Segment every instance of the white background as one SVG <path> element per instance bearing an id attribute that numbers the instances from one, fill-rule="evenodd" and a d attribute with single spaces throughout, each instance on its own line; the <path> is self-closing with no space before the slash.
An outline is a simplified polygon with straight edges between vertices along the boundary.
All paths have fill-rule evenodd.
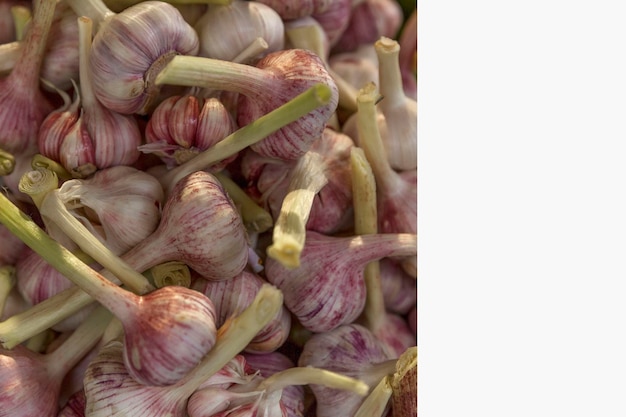
<path id="1" fill-rule="evenodd" d="M 419 102 L 419 417 L 494 416 L 501 417 L 626 416 L 626 1 L 454 1 L 421 1 L 418 6 Z"/>

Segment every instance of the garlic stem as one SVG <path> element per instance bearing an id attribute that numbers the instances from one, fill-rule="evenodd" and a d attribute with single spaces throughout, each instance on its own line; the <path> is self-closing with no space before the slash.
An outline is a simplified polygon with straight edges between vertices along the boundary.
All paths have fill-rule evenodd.
<path id="1" fill-rule="evenodd" d="M 291 385 L 300 385 L 317 384 L 332 388 L 350 391 L 362 396 L 366 395 L 369 390 L 369 386 L 362 381 L 331 371 L 319 368 L 309 367 L 294 367 L 276 373 L 265 379 L 258 385 L 257 389 L 265 391 L 268 393 L 279 390 Z"/>
<path id="2" fill-rule="evenodd" d="M 406 98 L 403 87 L 401 73 L 399 63 L 399 57 L 400 47 L 398 42 L 392 39 L 385 37 L 381 37 L 374 45 L 378 59 L 379 67 L 379 89 L 384 98 L 380 103 L 381 109 L 393 106 L 403 102 Z"/>
<path id="3" fill-rule="evenodd" d="M 283 299 L 282 292 L 270 284 L 263 284 L 252 302 L 241 314 L 228 320 L 218 330 L 217 342 L 203 359 L 201 363 L 179 382 L 188 392 L 188 397 L 207 379 L 225 366 L 231 359 L 245 348 L 249 343 L 276 315 L 281 308 Z"/>
<path id="4" fill-rule="evenodd" d="M 15 31 L 15 40 L 19 41 L 23 40 L 25 32 L 26 26 L 29 21 L 32 17 L 31 10 L 27 7 L 19 5 L 16 5 L 11 7 L 10 11 L 13 19 Z"/>
<path id="5" fill-rule="evenodd" d="M 355 224 L 354 229 L 356 234 L 372 234 L 378 232 L 376 184 L 372 170 L 362 149 L 353 146 L 351 150 L 351 176 Z M 374 334 L 384 321 L 385 309 L 382 287 L 379 261 L 373 261 L 366 265 L 363 276 L 366 287 L 366 298 L 362 316 L 365 326 Z"/>
<path id="6" fill-rule="evenodd" d="M 189 288 L 191 284 L 191 274 L 188 266 L 182 262 L 176 261 L 170 261 L 153 267 L 148 271 L 156 287 L 159 288 L 170 285 L 175 285 Z"/>
<path id="7" fill-rule="evenodd" d="M 17 41 L 16 41 L 0 45 L 0 74 L 7 73 L 11 71 L 18 60 L 22 53 L 23 47 L 23 42 Z"/>
<path id="8" fill-rule="evenodd" d="M 23 345 L 33 352 L 43 353 L 46 348 L 53 338 L 54 336 L 52 335 L 53 331 L 48 329 L 28 339 Z"/>
<path id="9" fill-rule="evenodd" d="M 71 174 L 60 164 L 52 159 L 48 158 L 41 154 L 35 154 L 31 160 L 31 166 L 33 170 L 42 169 L 46 169 L 51 171 L 55 173 L 59 179 L 63 181 L 68 180 L 72 178 Z"/>
<path id="10" fill-rule="evenodd" d="M 216 173 L 215 175 L 223 186 L 239 211 L 244 225 L 250 233 L 261 233 L 267 231 L 273 224 L 273 218 L 268 212 L 251 199 L 249 195 L 244 192 L 231 178 L 224 174 L 220 173 Z"/>
<path id="11" fill-rule="evenodd" d="M 364 381 L 370 386 L 374 386 L 379 383 L 380 380 L 385 377 L 391 375 L 396 371 L 397 361 L 396 359 L 390 359 L 385 361 L 371 365 L 370 365 L 361 372 L 358 372 L 358 378 Z"/>
<path id="12" fill-rule="evenodd" d="M 323 106 L 329 103 L 332 97 L 332 89 L 325 84 L 316 84 L 286 103 L 236 131 L 219 142 L 185 163 L 167 172 L 159 180 L 168 194 L 179 180 L 193 172 L 205 169 L 213 164 L 233 155 L 251 145 L 262 140 L 267 136 L 319 107 Z"/>
<path id="13" fill-rule="evenodd" d="M 136 271 L 116 255 L 100 241 L 77 219 L 70 213 L 58 195 L 58 180 L 54 172 L 42 169 L 25 173 L 19 182 L 19 190 L 30 196 L 39 210 L 46 225 L 52 224 L 66 235 L 86 253 L 116 276 L 133 291 L 139 294 L 145 294 L 155 289 L 144 276 Z"/>
<path id="14" fill-rule="evenodd" d="M 11 265 L 4 265 L 0 267 L 0 316 L 2 316 L 4 309 L 5 304 L 8 297 L 16 282 L 15 267 Z"/>
<path id="15" fill-rule="evenodd" d="M 83 108 L 88 109 L 98 104 L 92 85 L 92 73 L 89 67 L 89 59 L 91 50 L 92 40 L 93 20 L 88 17 L 79 15 L 77 20 L 78 28 L 79 67 L 79 77 L 80 83 L 79 87 L 80 93 L 80 98 Z"/>
<path id="16" fill-rule="evenodd" d="M 0 343 L 5 349 L 10 349 L 71 316 L 94 301 L 91 297 L 79 288 L 74 286 L 55 295 L 39 303 L 20 313 L 14 315 L 0 323 Z"/>
<path id="17" fill-rule="evenodd" d="M 66 3 L 70 6 L 78 17 L 85 16 L 91 19 L 94 23 L 94 26 L 97 30 L 103 22 L 116 14 L 101 0 L 66 0 Z"/>
<path id="18" fill-rule="evenodd" d="M 10 153 L 0 148 L 0 176 L 4 176 L 8 175 L 12 173 L 15 167 L 15 157 Z"/>
<path id="19" fill-rule="evenodd" d="M 105 308 L 101 306 L 97 306 L 89 315 L 58 348 L 45 356 L 47 366 L 51 375 L 61 378 L 91 350 L 101 338 L 105 330 L 113 317 L 111 313 Z"/>
<path id="20" fill-rule="evenodd" d="M 326 166 L 322 158 L 318 153 L 307 151 L 298 161 L 294 168 L 286 196 L 284 197 L 279 216 L 274 227 L 272 244 L 267 249 L 267 254 L 287 268 L 297 268 L 300 264 L 300 255 L 304 247 L 306 235 L 306 226 L 315 195 L 327 184 L 328 180 L 325 170 Z"/>
<path id="21" fill-rule="evenodd" d="M 56 0 L 42 0 L 34 3 L 35 7 L 31 25 L 26 34 L 23 47 L 20 58 L 15 63 L 12 71 L 19 75 L 14 81 L 19 81 L 23 88 L 26 87 L 26 91 L 38 91 L 41 64 L 43 60 L 49 32 L 54 16 L 54 10 L 56 6 Z"/>
<path id="22" fill-rule="evenodd" d="M 374 388 L 361 405 L 353 417 L 383 417 L 388 409 L 392 391 L 389 381 L 389 377 L 387 376 L 382 378 L 378 385 Z"/>
<path id="23" fill-rule="evenodd" d="M 230 61 L 236 63 L 246 63 L 250 61 L 254 57 L 258 56 L 269 48 L 269 44 L 261 37 L 257 37 L 245 48 L 236 56 Z"/>
<path id="24" fill-rule="evenodd" d="M 359 90 L 357 97 L 357 125 L 360 145 L 364 152 L 375 176 L 378 188 L 380 193 L 384 193 L 384 190 L 393 190 L 397 174 L 393 170 L 387 160 L 387 154 L 382 141 L 377 121 L 376 104 L 380 97 L 376 89 L 376 85 L 371 82 Z"/>

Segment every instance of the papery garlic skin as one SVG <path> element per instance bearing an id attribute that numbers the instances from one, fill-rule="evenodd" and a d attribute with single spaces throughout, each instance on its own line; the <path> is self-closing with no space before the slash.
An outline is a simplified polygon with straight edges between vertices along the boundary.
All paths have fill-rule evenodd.
<path id="1" fill-rule="evenodd" d="M 282 19 L 272 8 L 260 2 L 235 0 L 230 5 L 209 5 L 207 10 L 194 25 L 199 37 L 200 47 L 198 55 L 232 62 L 237 56 L 241 52 L 259 37 L 267 43 L 267 48 L 260 54 L 250 58 L 250 61 L 255 62 L 266 54 L 283 49 L 284 45 L 284 28 Z"/>
<path id="2" fill-rule="evenodd" d="M 157 70 L 176 54 L 189 55 L 197 55 L 199 44 L 196 32 L 182 17 L 176 8 L 166 3 L 157 1 L 144 1 L 127 9 L 106 21 L 94 37 L 90 68 L 93 75 L 95 94 L 105 107 L 123 114 L 145 114 L 152 110 L 159 93 L 151 89 L 151 85 L 146 86 L 150 79 L 147 73 Z"/>
<path id="3" fill-rule="evenodd" d="M 387 366 L 379 367 L 375 365 L 386 363 L 390 359 L 384 348 L 377 340 L 371 332 L 364 327 L 356 324 L 352 324 L 339 327 L 331 331 L 314 335 L 306 343 L 298 360 L 298 366 L 311 366 L 329 370 L 365 381 L 372 389 L 386 373 Z M 316 417 L 352 416 L 356 412 L 364 398 L 349 392 L 333 389 L 318 385 L 309 385 L 316 399 Z"/>

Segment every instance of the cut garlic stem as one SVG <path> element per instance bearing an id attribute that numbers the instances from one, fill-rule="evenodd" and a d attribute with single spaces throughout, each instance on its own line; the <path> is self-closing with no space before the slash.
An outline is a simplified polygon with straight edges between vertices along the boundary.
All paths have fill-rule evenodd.
<path id="1" fill-rule="evenodd" d="M 319 368 L 309 367 L 294 367 L 276 373 L 261 382 L 257 388 L 268 393 L 279 390 L 292 385 L 305 385 L 312 384 L 323 385 L 327 387 L 332 388 L 350 391 L 362 396 L 365 396 L 369 392 L 369 387 L 365 382 L 331 371 Z"/>
<path id="2" fill-rule="evenodd" d="M 78 17 L 84 16 L 90 18 L 93 22 L 93 28 L 96 32 L 102 23 L 109 18 L 117 15 L 101 0 L 66 0 L 66 2 L 72 9 Z"/>
<path id="3" fill-rule="evenodd" d="M 354 415 L 354 417 L 381 417 L 385 415 L 389 408 L 389 402 L 392 394 L 392 390 L 389 381 L 389 377 L 385 376 L 366 398 Z"/>
<path id="4" fill-rule="evenodd" d="M 282 306 L 283 299 L 282 292 L 271 284 L 263 284 L 251 304 L 239 315 L 230 319 L 219 328 L 216 343 L 204 358 L 201 363 L 177 384 L 184 385 L 188 391 L 189 397 L 201 384 L 227 364 L 231 359 L 245 348 L 249 343 L 276 315 Z"/>
<path id="5" fill-rule="evenodd" d="M 189 288 L 191 284 L 191 273 L 188 266 L 182 262 L 178 261 L 170 261 L 152 267 L 148 272 L 157 288 L 161 288 L 165 286 L 174 285 L 181 286 Z"/>
<path id="6" fill-rule="evenodd" d="M 233 155 L 251 145 L 260 141 L 272 133 L 316 109 L 329 103 L 332 97 L 332 89 L 325 84 L 316 84 L 286 103 L 236 131 L 213 146 L 202 152 L 192 159 L 161 176 L 159 180 L 168 194 L 179 180 L 193 172 L 203 170 L 220 161 Z"/>
<path id="7" fill-rule="evenodd" d="M 245 48 L 234 58 L 230 61 L 236 63 L 247 63 L 253 58 L 258 56 L 269 48 L 269 44 L 261 37 L 257 37 Z"/>
<path id="8" fill-rule="evenodd" d="M 361 235 L 366 234 L 378 233 L 378 225 L 376 183 L 371 167 L 362 149 L 355 147 L 351 149 L 351 175 L 355 224 L 354 226 L 355 234 Z M 363 274 L 366 287 L 366 299 L 362 317 L 365 326 L 371 331 L 375 333 L 383 321 L 385 314 L 385 308 L 381 281 L 379 261 L 374 261 L 367 264 Z"/>
<path id="9" fill-rule="evenodd" d="M 307 151 L 298 161 L 292 173 L 292 178 L 288 187 L 288 191 L 282 202 L 281 210 L 273 230 L 273 242 L 267 249 L 267 255 L 278 261 L 285 267 L 290 269 L 297 268 L 300 264 L 300 255 L 304 247 L 306 234 L 306 226 L 310 213 L 314 198 L 327 183 L 328 179 L 325 171 L 326 165 L 318 153 Z"/>
<path id="10" fill-rule="evenodd" d="M 40 168 L 49 170 L 54 172 L 60 180 L 64 181 L 72 178 L 71 174 L 60 164 L 52 159 L 48 158 L 41 154 L 35 154 L 31 160 L 31 167 L 35 170 Z"/>
<path id="11" fill-rule="evenodd" d="M 4 176 L 8 175 L 12 173 L 15 167 L 15 157 L 10 153 L 0 148 L 0 176 Z"/>

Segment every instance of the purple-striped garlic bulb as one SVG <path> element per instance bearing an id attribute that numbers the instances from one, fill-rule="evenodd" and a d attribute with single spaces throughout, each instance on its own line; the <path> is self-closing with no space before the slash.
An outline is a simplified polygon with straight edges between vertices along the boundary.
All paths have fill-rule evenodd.
<path id="1" fill-rule="evenodd" d="M 203 171 L 197 171 L 179 180 L 166 201 L 161 214 L 161 220 L 156 231 L 120 257 L 136 270 L 144 271 L 158 264 L 170 261 L 182 261 L 207 279 L 216 280 L 224 280 L 237 276 L 245 267 L 248 261 L 248 248 L 247 233 L 236 208 L 219 181 L 210 173 Z"/>
<path id="2" fill-rule="evenodd" d="M 172 57 L 179 54 L 194 55 L 198 52 L 199 44 L 197 33 L 184 19 L 179 11 L 172 5 L 159 1 L 144 1 L 129 7 L 118 13 L 114 13 L 100 0 L 67 0 L 77 15 L 90 17 L 97 24 L 97 31 L 94 36 L 89 68 L 93 78 L 94 92 L 99 101 L 109 109 L 122 114 L 149 114 L 160 99 L 160 89 L 153 85 L 152 74 L 156 74 Z"/>
<path id="3" fill-rule="evenodd" d="M 344 32 L 348 29 L 350 21 L 353 0 L 337 0 L 330 2 L 330 6 L 324 12 L 311 14 L 311 17 L 315 19 L 321 26 L 327 36 L 329 47 L 333 47 L 340 39 Z"/>
<path id="4" fill-rule="evenodd" d="M 365 44 L 359 46 L 356 50 L 348 52 L 339 53 L 335 53 L 330 56 L 328 62 L 330 69 L 357 90 L 361 88 L 370 82 L 378 83 L 379 76 L 378 59 L 373 44 Z"/>
<path id="5" fill-rule="evenodd" d="M 290 123 L 250 147 L 262 155 L 287 160 L 296 159 L 305 153 L 311 145 L 322 133 L 328 121 L 337 108 L 338 98 L 337 88 L 321 59 L 310 51 L 299 49 L 288 49 L 268 54 L 253 66 L 201 57 L 183 56 L 175 56 L 156 77 L 155 83 L 159 85 L 168 84 L 216 89 L 240 93 L 237 111 L 237 124 L 242 127 L 252 123 L 261 117 L 289 101 L 316 84 L 324 84 L 331 89 L 331 96 L 328 102 L 295 121 Z"/>
<path id="6" fill-rule="evenodd" d="M 214 145 L 237 129 L 237 125 L 229 112 L 218 98 L 204 98 L 191 95 L 184 96 L 172 96 L 165 99 L 156 107 L 146 125 L 145 134 L 145 144 L 138 147 L 140 151 L 158 156 L 165 164 L 169 168 L 177 166 L 196 156 L 200 152 Z M 222 169 L 239 155 L 235 154 L 221 162 L 210 167 L 210 171 L 216 172 Z"/>
<path id="7" fill-rule="evenodd" d="M 235 315 L 250 304 L 265 281 L 256 274 L 244 270 L 237 276 L 227 280 L 215 281 L 206 280 L 196 273 L 192 273 L 194 279 L 191 288 L 204 294 L 214 302 L 216 313 L 216 322 L 218 327 L 227 322 L 229 318 Z M 257 334 L 245 348 L 246 352 L 260 353 L 273 351 L 282 346 L 289 336 L 291 321 L 291 316 L 288 310 L 283 306 L 268 325 Z"/>
<path id="8" fill-rule="evenodd" d="M 22 51 L 10 74 L 0 80 L 0 137 L 0 149 L 14 155 L 31 153 L 37 147 L 37 134 L 40 126 L 45 117 L 53 110 L 53 105 L 40 89 L 40 71 L 48 36 L 53 19 L 57 0 L 40 0 L 37 4 L 33 14 L 32 23 L 26 33 Z"/>
<path id="9" fill-rule="evenodd" d="M 306 229 L 326 234 L 331 234 L 341 230 L 345 230 L 352 222 L 352 195 L 350 183 L 350 166 L 349 162 L 350 150 L 354 144 L 351 138 L 330 128 L 326 128 L 320 138 L 313 142 L 309 151 L 320 155 L 322 163 L 326 165 L 326 172 L 327 182 L 314 198 L 306 225 Z M 243 154 L 241 162 L 242 173 L 249 185 L 248 190 L 262 206 L 267 209 L 275 220 L 278 218 L 284 198 L 288 192 L 293 170 L 296 163 L 266 158 L 250 150 Z"/>
<path id="10" fill-rule="evenodd" d="M 77 80 L 79 77 L 79 37 L 77 21 L 77 16 L 65 2 L 58 2 L 55 11 L 55 19 L 52 24 L 44 58 L 42 64 L 41 73 L 41 77 L 58 89 L 66 91 L 72 88 L 72 79 Z M 44 88 L 51 89 L 48 87 L 44 84 Z"/>
<path id="11" fill-rule="evenodd" d="M 206 11 L 194 25 L 199 37 L 200 47 L 198 55 L 227 61 L 240 62 L 237 57 L 260 38 L 266 43 L 260 52 L 248 57 L 247 61 L 253 63 L 269 53 L 284 49 L 284 30 L 282 18 L 271 8 L 261 2 L 236 0 L 227 5 L 209 5 Z"/>
<path id="12" fill-rule="evenodd" d="M 71 214 L 75 217 L 112 252 L 118 255 L 125 253 L 153 233 L 159 224 L 161 214 L 160 211 L 164 198 L 163 190 L 159 182 L 151 175 L 132 167 L 119 165 L 97 171 L 92 177 L 85 179 L 74 179 L 63 182 L 58 190 L 58 197 L 65 205 Z"/>
<path id="13" fill-rule="evenodd" d="M 387 257 L 406 257 L 417 256 L 417 236 L 410 234 L 374 234 L 358 236 L 337 237 L 320 234 L 309 230 L 306 234 L 306 243 L 300 257 L 300 268 L 287 269 L 279 262 L 271 258 L 266 259 L 265 273 L 269 282 L 280 288 L 284 294 L 285 304 L 304 327 L 314 332 L 325 332 L 354 321 L 362 311 L 365 301 L 365 284 L 363 278 L 363 270 L 369 262 Z"/>
<path id="14" fill-rule="evenodd" d="M 58 400 L 63 378 L 68 371 L 86 354 L 91 350 L 101 336 L 111 316 L 104 308 L 98 308 L 61 345 L 51 353 L 43 354 L 33 352 L 21 344 L 10 350 L 0 349 L 0 367 L 2 374 L 0 381 L 0 416 L 4 417 L 23 416 L 56 417 L 59 410 Z"/>
<path id="15" fill-rule="evenodd" d="M 90 57 L 93 51 L 91 45 L 92 22 L 88 17 L 78 17 L 80 57 L 80 88 L 76 99 L 71 104 L 65 97 L 65 104 L 47 117 L 39 131 L 38 142 L 40 152 L 49 158 L 60 163 L 76 178 L 83 178 L 89 176 L 96 170 L 118 165 L 130 165 L 137 161 L 140 153 L 137 149 L 141 142 L 141 134 L 136 119 L 132 116 L 120 114 L 103 106 L 95 96 L 96 81 L 89 68 Z"/>
<path id="16" fill-rule="evenodd" d="M 80 389 L 71 396 L 66 403 L 61 409 L 56 417 L 85 417 L 86 400 L 84 390 Z"/>
<path id="17" fill-rule="evenodd" d="M 416 336 L 409 326 L 404 317 L 396 314 L 387 312 L 381 320 L 378 327 L 374 333 L 375 336 L 385 348 L 390 358 L 397 358 L 407 349 L 417 344 Z"/>
<path id="18" fill-rule="evenodd" d="M 396 361 L 388 356 L 387 352 L 383 346 L 370 331 L 366 328 L 357 324 L 342 325 L 334 330 L 313 335 L 306 343 L 298 360 L 298 366 L 310 366 L 328 370 L 364 381 L 370 388 L 374 388 L 382 378 L 394 372 Z M 316 400 L 316 417 L 352 416 L 363 402 L 363 398 L 349 392 L 334 389 L 318 385 L 310 385 Z"/>

